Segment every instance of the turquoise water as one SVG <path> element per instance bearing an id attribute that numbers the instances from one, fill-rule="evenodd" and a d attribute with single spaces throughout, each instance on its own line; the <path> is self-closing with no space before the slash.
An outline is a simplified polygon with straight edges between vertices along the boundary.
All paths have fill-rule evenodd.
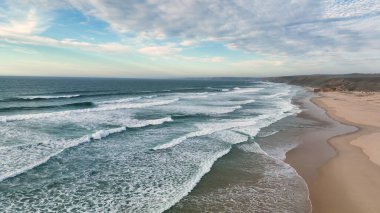
<path id="1" fill-rule="evenodd" d="M 239 150 L 256 159 L 254 168 L 270 166 L 271 162 L 259 159 L 267 154 L 256 144 L 252 140 L 259 134 L 261 129 L 298 112 L 298 108 L 292 104 L 291 100 L 297 89 L 287 85 L 245 80 L 156 80 L 122 79 L 58 78 L 22 78 L 2 77 L 0 84 L 0 212 L 66 211 L 80 212 L 163 212 L 177 203 L 196 187 L 203 176 L 211 170 L 215 161 L 229 153 L 234 146 L 241 145 Z M 290 177 L 296 176 L 294 170 L 288 169 L 277 171 L 274 166 L 274 175 L 291 173 Z"/>

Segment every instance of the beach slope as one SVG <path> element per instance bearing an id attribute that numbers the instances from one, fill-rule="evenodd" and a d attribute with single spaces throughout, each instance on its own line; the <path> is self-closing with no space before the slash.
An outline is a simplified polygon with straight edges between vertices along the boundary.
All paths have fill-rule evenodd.
<path id="1" fill-rule="evenodd" d="M 339 92 L 331 92 L 327 93 L 322 93 L 320 98 L 314 99 L 314 102 L 325 110 L 330 117 L 344 124 L 355 126 L 359 129 L 354 132 L 331 138 L 329 141 L 338 154 L 320 167 L 316 181 L 309 186 L 311 194 L 313 206 L 313 212 L 322 212 L 324 213 L 333 212 L 337 213 L 342 212 L 364 212 L 368 213 L 375 212 L 380 212 L 380 204 L 379 200 L 380 186 L 380 94 L 376 93 L 367 93 L 353 92 L 349 93 Z"/>

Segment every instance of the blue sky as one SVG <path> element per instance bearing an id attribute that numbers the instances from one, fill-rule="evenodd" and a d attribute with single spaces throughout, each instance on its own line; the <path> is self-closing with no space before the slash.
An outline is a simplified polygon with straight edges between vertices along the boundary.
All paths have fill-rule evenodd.
<path id="1" fill-rule="evenodd" d="M 195 77 L 222 76 L 268 76 L 301 74 L 348 73 L 355 72 L 370 73 L 379 72 L 380 64 L 380 0 L 323 0 L 319 1 L 311 0 L 207 0 L 63 0 L 59 1 L 43 0 L 0 0 L 0 75 L 79 76 L 118 77 Z"/>

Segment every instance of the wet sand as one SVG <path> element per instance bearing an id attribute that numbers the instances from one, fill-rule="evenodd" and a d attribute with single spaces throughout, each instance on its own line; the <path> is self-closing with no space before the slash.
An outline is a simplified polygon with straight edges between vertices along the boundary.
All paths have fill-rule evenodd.
<path id="1" fill-rule="evenodd" d="M 210 172 L 203 177 L 201 181 L 190 194 L 166 212 L 195 212 L 199 211 L 220 212 L 280 212 L 286 210 L 293 212 L 308 212 L 304 202 L 294 203 L 307 196 L 300 180 L 295 176 L 278 176 L 278 171 L 292 171 L 280 160 L 285 158 L 275 154 L 273 147 L 283 147 L 287 144 L 294 148 L 287 149 L 286 156 L 285 162 L 291 165 L 306 182 L 308 186 L 313 212 L 323 213 L 380 212 L 380 203 L 377 198 L 380 191 L 380 167 L 375 163 L 379 163 L 380 148 L 376 140 L 379 139 L 380 125 L 376 126 L 380 119 L 380 104 L 375 97 L 368 97 L 349 94 L 327 93 L 309 101 L 310 95 L 294 98 L 294 103 L 300 106 L 302 112 L 296 116 L 285 118 L 267 128 L 280 130 L 271 136 L 256 137 L 254 141 L 273 158 L 257 153 L 245 153 L 240 148 L 241 144 L 234 147 L 230 153 L 217 161 Z M 277 173 L 268 176 L 268 170 Z"/>
<path id="2" fill-rule="evenodd" d="M 333 120 L 329 118 L 317 108 L 306 110 L 299 116 L 309 116 L 314 119 L 322 120 L 326 126 L 321 128 L 314 129 L 309 129 L 302 131 L 298 138 L 303 142 L 298 146 L 287 153 L 286 161 L 293 166 L 306 181 L 309 187 L 310 195 L 313 207 L 313 212 L 333 213 L 346 212 L 380 212 L 380 202 L 378 202 L 378 198 L 380 191 L 380 169 L 379 165 L 380 161 L 380 134 L 380 97 L 378 94 L 344 93 L 332 92 L 334 93 L 323 93 L 321 97 L 313 99 L 316 104 L 324 109 Z M 335 149 L 336 154 L 331 153 L 330 147 Z"/>
<path id="3" fill-rule="evenodd" d="M 272 125 L 262 129 L 260 134 L 246 142 L 239 144 L 235 144 L 229 153 L 216 161 L 210 172 L 206 174 L 192 191 L 178 203 L 165 212 L 236 212 L 291 212 L 300 213 L 309 212 L 311 209 L 307 186 L 304 181 L 291 166 L 282 161 L 285 157 L 285 153 L 297 145 L 296 139 L 300 133 L 306 129 L 311 132 L 310 128 L 321 128 L 321 122 L 316 122 L 309 118 L 302 119 L 298 116 L 292 115 L 272 124 Z M 331 147 L 326 145 L 325 149 L 330 149 L 327 159 L 333 156 L 335 152 Z M 300 96 L 310 96 L 303 92 Z M 259 146 L 252 146 L 257 143 Z"/>

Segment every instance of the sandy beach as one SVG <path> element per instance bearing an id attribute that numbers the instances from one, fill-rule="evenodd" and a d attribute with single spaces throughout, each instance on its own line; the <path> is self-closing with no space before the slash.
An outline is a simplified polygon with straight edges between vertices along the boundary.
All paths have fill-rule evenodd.
<path id="1" fill-rule="evenodd" d="M 378 202 L 378 194 L 380 190 L 380 145 L 379 141 L 380 135 L 380 95 L 377 93 L 352 93 L 331 92 L 327 93 L 322 93 L 320 97 L 313 99 L 313 102 L 324 109 L 330 118 L 325 115 L 316 109 L 309 110 L 304 114 L 320 120 L 326 124 L 326 128 L 321 128 L 312 132 L 309 130 L 300 134 L 299 139 L 303 141 L 298 147 L 288 152 L 286 161 L 293 166 L 306 181 L 309 187 L 310 195 L 313 207 L 313 212 L 357 212 L 380 212 L 380 202 Z M 327 146 L 333 147 L 335 151 L 333 155 Z"/>

